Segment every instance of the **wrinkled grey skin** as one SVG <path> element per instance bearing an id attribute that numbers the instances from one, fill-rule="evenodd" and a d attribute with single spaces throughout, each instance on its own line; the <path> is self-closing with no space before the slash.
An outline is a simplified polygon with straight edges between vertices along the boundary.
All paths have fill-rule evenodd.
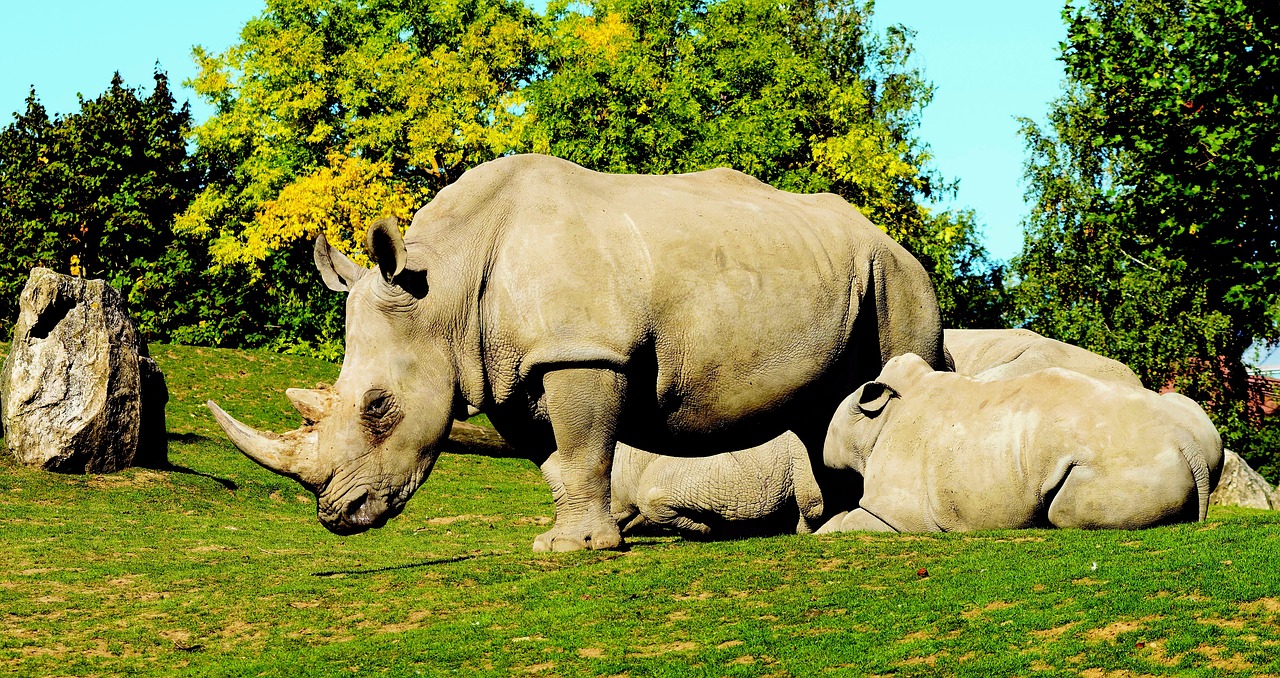
<path id="1" fill-rule="evenodd" d="M 1138 529 L 1171 522 L 1204 520 L 1210 492 L 1222 469 L 1222 445 L 1216 429 L 1196 403 L 1178 394 L 1159 395 L 1147 390 L 1104 381 L 1056 367 L 999 380 L 981 381 L 956 373 L 936 372 L 918 356 L 906 355 L 891 359 L 877 379 L 862 386 L 844 401 L 831 423 L 824 451 L 825 464 L 864 474 L 864 493 L 857 509 L 831 519 L 818 532 L 857 530 L 919 532 L 1038 527 Z"/>
<path id="2" fill-rule="evenodd" d="M 615 451 L 611 479 L 613 517 L 624 534 L 647 528 L 668 528 L 701 538 L 722 538 L 791 533 L 811 533 L 820 523 L 823 501 L 806 448 L 794 434 L 787 433 L 762 445 L 744 450 L 697 458 L 681 458 L 658 455 L 620 444 Z M 558 453 L 553 453 L 541 467 L 559 508 L 564 498 Z"/>
<path id="3" fill-rule="evenodd" d="M 346 353 L 330 412 L 316 424 L 314 447 L 249 430 L 215 409 L 223 428 L 250 458 L 298 480 L 317 494 L 320 521 L 342 535 L 376 527 L 398 512 L 431 470 L 452 417 L 472 407 L 486 412 L 501 435 L 534 460 L 559 449 L 565 498 L 552 529 L 535 540 L 535 551 L 619 547 L 623 540 L 611 516 L 610 473 L 616 441 L 677 455 L 697 456 L 748 448 L 794 430 L 816 459 L 831 414 L 852 385 L 870 379 L 891 356 L 914 351 L 939 368 L 945 367 L 937 303 L 930 281 L 919 263 L 838 196 L 788 194 L 727 168 L 673 176 L 603 175 L 548 156 L 503 157 L 469 171 L 418 212 L 404 238 L 392 222 L 372 226 L 365 244 L 377 268 L 368 273 L 318 238 L 315 261 L 329 288 L 348 291 Z"/>
<path id="4" fill-rule="evenodd" d="M 1135 388 L 1143 388 L 1140 379 L 1124 364 L 1070 344 L 1047 338 L 1032 331 L 1023 329 L 958 330 L 948 328 L 944 333 L 944 344 L 957 373 L 972 376 L 981 381 L 989 381 L 1027 374 L 1049 367 L 1060 367 L 1104 381 Z"/>

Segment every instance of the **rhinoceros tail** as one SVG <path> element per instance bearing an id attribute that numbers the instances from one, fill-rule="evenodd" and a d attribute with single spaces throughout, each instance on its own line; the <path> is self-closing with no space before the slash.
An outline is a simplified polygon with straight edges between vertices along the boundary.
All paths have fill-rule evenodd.
<path id="1" fill-rule="evenodd" d="M 1198 500 L 1198 520 L 1203 522 L 1206 518 L 1211 486 L 1210 472 L 1207 463 L 1198 446 L 1183 444 L 1178 447 L 1188 464 L 1196 485 Z"/>

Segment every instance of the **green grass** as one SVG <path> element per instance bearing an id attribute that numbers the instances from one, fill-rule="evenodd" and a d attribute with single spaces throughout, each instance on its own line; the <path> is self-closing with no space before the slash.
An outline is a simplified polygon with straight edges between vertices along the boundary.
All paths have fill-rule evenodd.
<path id="1" fill-rule="evenodd" d="M 171 471 L 134 469 L 111 475 L 62 476 L 0 462 L 0 673 L 23 675 L 155 674 L 262 675 L 329 674 L 753 675 L 966 674 L 1075 675 L 1113 672 L 1204 675 L 1280 673 L 1280 573 L 1280 519 L 1268 512 L 1214 509 L 1208 523 L 1135 532 L 1023 531 L 960 535 L 798 536 L 706 544 L 667 537 L 634 538 L 629 552 L 534 555 L 529 546 L 553 513 L 536 467 L 525 461 L 446 456 L 403 514 L 381 530 L 347 538 L 331 535 L 316 522 L 313 499 L 295 485 L 248 462 L 225 440 L 201 404 L 210 396 L 246 422 L 282 430 L 297 425 L 282 390 L 335 378 L 334 365 L 259 352 L 159 346 L 152 349 L 168 379 Z"/>

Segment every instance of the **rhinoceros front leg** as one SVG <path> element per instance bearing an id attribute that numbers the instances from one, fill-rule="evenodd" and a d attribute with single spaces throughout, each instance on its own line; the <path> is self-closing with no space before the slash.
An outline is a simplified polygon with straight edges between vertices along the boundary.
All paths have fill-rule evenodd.
<path id="1" fill-rule="evenodd" d="M 567 551 L 583 549 L 612 549 L 622 546 L 622 537 L 611 513 L 610 476 L 616 440 L 617 421 L 621 411 L 626 386 L 625 377 L 616 371 L 605 369 L 574 368 L 548 372 L 543 379 L 547 415 L 550 419 L 560 460 L 559 478 L 563 488 L 563 501 L 557 501 L 556 521 L 552 529 L 535 538 L 533 551 Z"/>

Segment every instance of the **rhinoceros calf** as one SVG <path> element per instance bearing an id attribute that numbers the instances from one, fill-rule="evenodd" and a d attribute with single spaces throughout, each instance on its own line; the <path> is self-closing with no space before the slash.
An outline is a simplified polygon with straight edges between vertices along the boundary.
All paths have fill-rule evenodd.
<path id="1" fill-rule="evenodd" d="M 1222 467 L 1222 446 L 1218 433 L 1203 411 L 1190 399 L 1107 382 L 1055 367 L 1001 380 L 981 381 L 957 373 L 937 372 L 915 355 L 892 358 L 876 380 L 863 385 L 842 403 L 831 424 L 823 453 L 827 466 L 854 470 L 864 475 L 864 493 L 857 509 L 831 519 L 818 532 L 857 530 L 917 532 L 1060 526 L 1064 527 L 1137 529 L 1177 521 L 1204 520 L 1211 488 Z"/>
<path id="2" fill-rule="evenodd" d="M 1067 343 L 1048 338 L 1029 330 L 1019 329 L 958 330 L 948 328 L 944 333 L 944 346 L 953 363 L 955 372 L 987 381 L 1027 374 L 1049 367 L 1059 367 L 1102 380 L 1135 388 L 1143 388 L 1141 381 L 1132 370 L 1122 363 Z"/>
<path id="3" fill-rule="evenodd" d="M 307 436 L 272 436 L 242 426 L 210 402 L 216 418 L 240 450 L 264 466 L 295 478 L 317 495 L 319 519 L 332 532 L 350 534 L 381 525 L 398 512 L 430 473 L 453 418 L 471 407 L 484 411 L 502 435 L 531 459 L 559 450 L 565 501 L 552 529 L 534 539 L 535 551 L 619 547 L 623 540 L 611 515 L 610 474 L 616 442 L 692 457 L 749 448 L 793 430 L 817 459 L 831 414 L 852 385 L 870 379 L 891 356 L 914 351 L 939 368 L 945 367 L 938 307 L 931 283 L 921 264 L 839 196 L 789 194 L 730 169 L 666 176 L 600 174 L 548 156 L 503 157 L 470 170 L 418 212 L 404 237 L 393 221 L 376 222 L 365 240 L 375 270 L 360 267 L 318 237 L 314 257 L 327 286 L 346 293 L 346 352 L 330 411 Z"/>
<path id="4" fill-rule="evenodd" d="M 624 534 L 644 528 L 666 528 L 703 538 L 717 538 L 812 532 L 822 517 L 823 499 L 806 448 L 794 434 L 787 433 L 759 446 L 740 451 L 695 458 L 682 458 L 660 455 L 619 444 L 615 452 L 611 479 L 613 517 Z M 559 511 L 564 499 L 558 453 L 553 453 L 541 467 Z"/>

